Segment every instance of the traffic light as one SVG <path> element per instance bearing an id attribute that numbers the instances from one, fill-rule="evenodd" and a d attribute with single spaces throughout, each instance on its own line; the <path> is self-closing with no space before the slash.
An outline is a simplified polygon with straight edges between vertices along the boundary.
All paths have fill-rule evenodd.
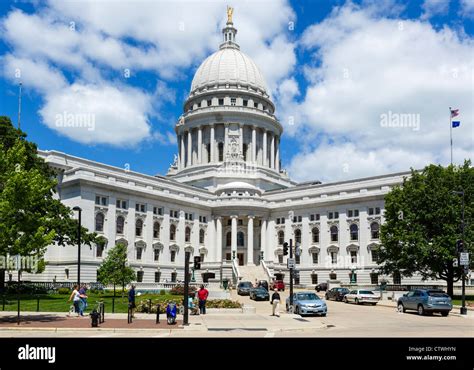
<path id="1" fill-rule="evenodd" d="M 288 243 L 286 242 L 284 242 L 283 247 L 283 255 L 288 255 L 288 248 L 289 250 Z"/>
<path id="2" fill-rule="evenodd" d="M 201 257 L 199 256 L 194 256 L 194 268 L 195 270 L 199 270 L 201 266 L 200 265 L 201 261 Z"/>
<path id="3" fill-rule="evenodd" d="M 464 251 L 464 247 L 463 242 L 462 240 L 457 240 L 456 243 L 456 249 L 457 253 L 460 253 Z"/>

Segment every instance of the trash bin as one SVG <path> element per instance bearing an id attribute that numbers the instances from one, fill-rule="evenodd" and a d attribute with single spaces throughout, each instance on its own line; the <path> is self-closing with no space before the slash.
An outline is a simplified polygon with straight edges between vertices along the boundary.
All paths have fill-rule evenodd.
<path id="1" fill-rule="evenodd" d="M 223 288 L 226 290 L 227 290 L 229 281 L 228 279 L 223 279 L 222 284 L 223 284 Z"/>
<path id="2" fill-rule="evenodd" d="M 100 316 L 99 312 L 95 309 L 90 313 L 91 319 L 91 327 L 98 327 L 99 320 Z"/>

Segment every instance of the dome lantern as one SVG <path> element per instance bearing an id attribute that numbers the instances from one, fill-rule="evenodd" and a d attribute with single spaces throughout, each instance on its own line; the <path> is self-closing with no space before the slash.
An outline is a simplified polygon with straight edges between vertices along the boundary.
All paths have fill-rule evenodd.
<path id="1" fill-rule="evenodd" d="M 233 8 L 229 7 L 227 7 L 227 14 L 228 18 L 226 23 L 226 27 L 222 29 L 223 37 L 223 42 L 220 46 L 220 49 L 229 48 L 233 48 L 240 49 L 239 45 L 237 44 L 235 40 L 236 38 L 237 30 L 233 25 L 232 17 L 233 13 Z"/>

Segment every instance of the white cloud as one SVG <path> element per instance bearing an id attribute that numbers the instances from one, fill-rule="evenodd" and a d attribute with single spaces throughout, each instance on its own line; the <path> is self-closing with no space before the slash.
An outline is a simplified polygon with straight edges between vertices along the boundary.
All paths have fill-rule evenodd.
<path id="1" fill-rule="evenodd" d="M 360 167 L 350 173 L 366 176 L 414 167 L 431 162 L 449 163 L 449 106 L 459 108 L 462 113 L 461 127 L 452 130 L 456 149 L 454 159 L 458 163 L 472 155 L 472 118 L 474 114 L 472 103 L 473 41 L 468 38 L 460 39 L 456 33 L 446 27 L 436 32 L 427 22 L 381 18 L 350 4 L 338 9 L 321 23 L 311 26 L 304 34 L 301 45 L 321 63 L 305 70 L 310 84 L 301 103 L 287 104 L 283 112 L 285 116 L 294 115 L 297 119 L 294 126 L 287 126 L 287 132 L 299 137 L 311 149 L 295 157 L 290 164 L 291 174 L 298 178 L 306 179 L 314 174 L 322 174 L 324 179 L 341 178 L 339 169 L 352 158 L 357 158 L 352 168 Z M 380 116 L 390 113 L 408 113 L 419 119 L 419 130 L 413 127 L 383 127 Z M 324 138 L 334 143 L 332 149 L 324 144 Z M 402 159 L 396 162 L 391 161 L 392 155 Z M 331 166 L 336 169 L 331 171 L 327 164 L 332 157 Z M 392 148 L 392 153 L 386 153 L 387 148 Z"/>
<path id="2" fill-rule="evenodd" d="M 447 13 L 448 13 L 450 0 L 424 0 L 423 5 L 422 3 L 422 8 L 424 12 L 421 18 L 424 19 L 428 19 L 434 16 L 439 15 L 443 15 Z"/>
<path id="3" fill-rule="evenodd" d="M 46 98 L 45 104 L 39 112 L 45 124 L 52 129 L 69 138 L 84 144 L 108 144 L 118 146 L 131 147 L 150 136 L 150 126 L 147 116 L 152 111 L 150 96 L 138 90 L 123 86 L 119 89 L 109 85 L 95 85 L 76 83 L 64 89 L 51 91 Z"/>
<path id="4" fill-rule="evenodd" d="M 464 17 L 469 18 L 474 18 L 474 0 L 461 0 L 461 12 Z"/>

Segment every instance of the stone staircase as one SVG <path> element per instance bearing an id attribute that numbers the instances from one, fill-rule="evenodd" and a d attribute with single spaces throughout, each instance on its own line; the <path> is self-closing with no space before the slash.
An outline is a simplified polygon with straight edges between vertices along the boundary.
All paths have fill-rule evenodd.
<path id="1" fill-rule="evenodd" d="M 253 283 L 257 280 L 264 280 L 268 281 L 269 279 L 262 265 L 257 265 L 259 266 L 239 266 L 239 271 L 241 279 L 239 280 L 244 281 L 249 281 Z"/>

